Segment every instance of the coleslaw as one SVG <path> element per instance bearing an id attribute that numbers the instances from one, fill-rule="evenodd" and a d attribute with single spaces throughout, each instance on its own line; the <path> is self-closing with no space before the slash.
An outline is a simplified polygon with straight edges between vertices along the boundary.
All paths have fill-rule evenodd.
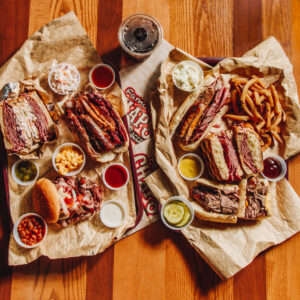
<path id="1" fill-rule="evenodd" d="M 49 85 L 54 92 L 61 95 L 66 95 L 74 91 L 78 88 L 80 81 L 80 75 L 77 69 L 73 65 L 66 63 L 61 63 L 57 65 L 50 71 L 48 78 L 48 81 Z"/>

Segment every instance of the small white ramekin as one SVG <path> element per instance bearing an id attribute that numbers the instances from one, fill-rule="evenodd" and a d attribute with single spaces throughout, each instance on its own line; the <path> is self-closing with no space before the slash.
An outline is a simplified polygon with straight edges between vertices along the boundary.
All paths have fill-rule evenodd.
<path id="1" fill-rule="evenodd" d="M 194 209 L 191 204 L 189 200 L 182 196 L 174 196 L 165 201 L 162 206 L 160 212 L 161 219 L 166 227 L 173 230 L 181 230 L 189 226 L 192 222 L 194 218 Z M 177 227 L 172 225 L 167 222 L 163 214 L 164 209 L 166 205 L 175 201 L 180 201 L 187 205 L 187 206 L 189 209 L 191 214 L 190 219 L 185 225 L 181 227 Z"/>
<path id="2" fill-rule="evenodd" d="M 19 245 L 24 248 L 30 249 L 34 248 L 38 246 L 44 241 L 48 231 L 47 225 L 44 219 L 39 215 L 35 213 L 26 213 L 18 218 L 18 219 L 15 223 L 13 229 L 13 234 L 14 238 L 18 245 Z M 21 240 L 18 233 L 18 226 L 20 223 L 25 217 L 32 216 L 32 215 L 38 217 L 43 221 L 45 228 L 45 233 L 41 241 L 31 246 L 24 243 Z"/>
<path id="3" fill-rule="evenodd" d="M 112 190 L 119 190 L 128 184 L 129 180 L 129 172 L 127 168 L 124 164 L 120 163 L 111 163 L 113 164 L 109 164 L 104 170 L 102 174 L 102 179 L 106 187 Z M 105 178 L 105 176 L 106 172 L 109 167 L 113 166 L 114 165 L 119 165 L 123 167 L 127 175 L 127 179 L 125 183 L 121 186 L 117 188 L 115 187 L 110 186 L 107 182 Z"/>
<path id="4" fill-rule="evenodd" d="M 174 83 L 174 84 L 178 89 L 183 91 L 186 92 L 192 92 L 196 90 L 202 86 L 203 84 L 204 78 L 204 74 L 202 68 L 195 62 L 191 60 L 180 61 L 173 69 L 172 74 L 172 79 Z M 199 72 L 200 76 L 200 81 L 199 85 L 192 89 L 185 89 L 179 86 L 178 85 L 176 80 L 175 77 L 174 73 L 177 68 L 181 65 L 183 65 L 184 64 L 189 64 L 195 66 Z"/>
<path id="5" fill-rule="evenodd" d="M 112 228 L 117 228 L 121 226 L 123 224 L 127 217 L 127 211 L 125 207 L 120 201 L 114 200 L 110 200 L 103 203 L 99 214 L 101 222 L 107 227 Z M 110 217 L 105 217 L 105 211 L 104 207 L 109 204 L 113 204 L 119 207 L 122 212 L 123 216 L 122 220 L 118 223 L 116 223 L 114 224 L 109 222 L 108 219 Z"/>
<path id="6" fill-rule="evenodd" d="M 109 88 L 114 84 L 116 76 L 115 73 L 114 69 L 109 65 L 108 64 L 100 63 L 101 64 L 94 65 L 91 69 L 89 73 L 89 81 L 92 86 L 97 89 L 101 90 L 105 90 Z M 110 85 L 104 88 L 99 87 L 94 84 L 92 78 L 92 74 L 95 69 L 99 67 L 101 66 L 105 67 L 112 71 L 113 77 L 113 79 Z"/>
<path id="7" fill-rule="evenodd" d="M 56 65 L 55 65 L 50 71 L 48 75 L 48 84 L 51 90 L 55 93 L 59 95 L 63 95 L 64 96 L 69 94 L 77 90 L 79 86 L 80 82 L 80 74 L 78 70 L 74 65 L 67 63 L 60 63 Z M 60 93 L 53 87 L 52 86 L 51 80 L 52 74 L 55 70 L 61 66 L 63 65 L 67 65 L 74 70 L 77 74 L 79 79 L 78 82 L 77 87 L 73 90 L 66 93 Z"/>
<path id="8" fill-rule="evenodd" d="M 31 161 L 29 161 L 35 165 L 37 169 L 37 173 L 35 178 L 33 180 L 26 182 L 24 182 L 17 178 L 15 171 L 18 164 L 25 160 L 20 159 L 13 164 L 11 174 L 12 172 L 12 176 L 15 182 L 19 184 L 19 185 L 26 186 L 33 184 L 37 179 L 39 175 L 39 168 L 37 164 L 35 162 Z"/>
<path id="9" fill-rule="evenodd" d="M 285 176 L 287 171 L 287 167 L 286 163 L 280 156 L 273 154 L 269 154 L 263 157 L 264 160 L 268 158 L 273 158 L 279 161 L 281 165 L 281 170 L 282 168 L 281 174 L 276 178 L 270 178 L 265 175 L 263 174 L 265 173 L 261 172 L 262 176 L 266 179 L 270 181 L 275 182 L 280 180 Z"/>
<path id="10" fill-rule="evenodd" d="M 193 181 L 197 179 L 202 176 L 202 175 L 204 171 L 204 163 L 202 159 L 199 155 L 192 153 L 188 153 L 180 157 L 179 161 L 178 159 L 177 167 L 178 171 L 182 178 L 189 181 Z M 186 157 L 192 157 L 197 159 L 200 165 L 200 171 L 198 175 L 196 177 L 192 178 L 185 177 L 181 172 L 180 167 L 180 163 L 183 158 L 185 158 Z"/>
<path id="11" fill-rule="evenodd" d="M 64 143 L 57 147 L 53 154 L 52 159 L 52 163 L 55 170 L 60 174 L 64 176 L 73 176 L 81 172 L 85 165 L 86 161 L 86 156 L 83 149 L 78 145 L 74 143 Z M 59 153 L 62 150 L 67 147 L 73 147 L 79 150 L 83 155 L 83 162 L 81 166 L 81 167 L 76 170 L 73 171 L 66 174 L 61 174 L 58 170 L 56 166 L 55 159 L 56 157 Z"/>

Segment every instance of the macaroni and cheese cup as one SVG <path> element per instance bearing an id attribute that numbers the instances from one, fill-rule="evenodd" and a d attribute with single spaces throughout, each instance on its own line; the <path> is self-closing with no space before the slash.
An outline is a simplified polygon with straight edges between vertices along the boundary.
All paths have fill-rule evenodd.
<path id="1" fill-rule="evenodd" d="M 65 143 L 56 148 L 56 149 L 52 157 L 52 163 L 55 170 L 62 175 L 67 176 L 73 176 L 81 172 L 85 165 L 86 161 L 86 157 L 83 149 L 78 145 L 74 143 Z M 76 156 L 74 152 L 66 153 L 57 163 L 56 159 L 63 150 L 71 148 L 69 149 L 76 149 L 74 150 L 82 155 L 82 162 L 78 162 L 79 158 L 77 157 Z M 63 174 L 60 170 L 64 168 L 71 170 L 68 172 Z"/>

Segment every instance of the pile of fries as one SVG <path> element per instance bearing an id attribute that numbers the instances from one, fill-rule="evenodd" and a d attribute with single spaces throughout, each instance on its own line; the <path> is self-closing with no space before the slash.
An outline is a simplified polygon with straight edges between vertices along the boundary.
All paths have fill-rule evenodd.
<path id="1" fill-rule="evenodd" d="M 283 142 L 280 136 L 280 123 L 286 119 L 286 115 L 280 103 L 278 94 L 275 88 L 272 84 L 267 88 L 260 78 L 254 76 L 250 79 L 239 77 L 235 77 L 231 79 L 231 98 L 227 101 L 231 106 L 232 113 L 224 115 L 225 118 L 241 122 L 249 122 L 261 137 L 262 151 L 265 151 L 272 144 L 272 137 L 281 143 Z"/>

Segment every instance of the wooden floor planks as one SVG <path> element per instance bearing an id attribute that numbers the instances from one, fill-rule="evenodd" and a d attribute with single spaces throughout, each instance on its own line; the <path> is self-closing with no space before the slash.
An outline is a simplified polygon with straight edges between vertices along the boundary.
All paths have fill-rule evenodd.
<path id="1" fill-rule="evenodd" d="M 11 277 L 4 259 L 0 259 L 0 299 L 7 299 L 171 299 L 296 299 L 300 297 L 300 259 L 296 252 L 300 245 L 300 236 L 296 235 L 288 241 L 261 254 L 246 268 L 229 280 L 222 282 L 214 272 L 180 235 L 166 230 L 160 223 L 156 223 L 111 247 L 102 254 L 92 257 L 50 261 L 45 257 L 27 266 L 15 268 Z M 295 67 L 296 80 L 300 84 L 300 23 L 299 18 L 300 4 L 298 0 L 223 0 L 200 0 L 117 0 L 113 1 L 91 0 L 42 0 L 23 1 L 22 6 L 13 1 L 0 1 L 0 10 L 5 12 L 0 19 L 0 63 L 2 64 L 20 47 L 27 37 L 51 20 L 73 10 L 101 55 L 118 67 L 120 63 L 120 52 L 116 35 L 119 25 L 124 18 L 133 13 L 144 12 L 155 16 L 163 26 L 165 38 L 174 45 L 196 56 L 213 56 L 224 57 L 242 54 L 270 35 L 274 36 L 280 41 Z M 0 256 L 5 256 L 7 244 L 7 215 L 0 211 Z M 300 157 L 291 160 L 289 168 L 289 178 L 299 195 Z M 2 202 L 0 209 L 5 208 Z"/>

